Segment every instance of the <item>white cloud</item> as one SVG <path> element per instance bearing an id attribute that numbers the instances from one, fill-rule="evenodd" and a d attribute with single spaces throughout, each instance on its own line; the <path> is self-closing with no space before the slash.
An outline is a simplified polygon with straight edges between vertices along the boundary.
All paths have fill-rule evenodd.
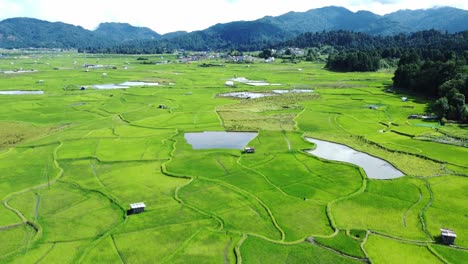
<path id="1" fill-rule="evenodd" d="M 76 25 L 80 25 L 88 29 L 94 29 L 100 22 L 125 22 L 137 26 L 146 26 L 160 33 L 165 33 L 180 30 L 192 31 L 205 29 L 215 24 L 241 20 L 254 20 L 267 15 L 276 16 L 292 11 L 302 12 L 312 9 L 330 5 L 343 6 L 353 11 L 368 10 L 378 14 L 383 14 L 402 9 L 417 9 L 445 5 L 468 9 L 468 0 L 436 0 L 414 1 L 392 0 L 324 0 L 320 1 L 300 0 L 172 0 L 165 1 L 149 0 L 0 0 L 0 19 L 23 16 L 36 18 L 51 21 L 60 21 Z"/>

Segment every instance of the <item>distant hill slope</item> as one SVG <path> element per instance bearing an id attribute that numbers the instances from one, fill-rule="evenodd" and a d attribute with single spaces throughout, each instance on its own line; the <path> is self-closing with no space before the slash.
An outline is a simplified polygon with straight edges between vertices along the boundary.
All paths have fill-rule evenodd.
<path id="1" fill-rule="evenodd" d="M 305 12 L 291 12 L 275 17 L 268 16 L 254 21 L 244 21 L 218 24 L 203 30 L 180 35 L 167 40 L 127 43 L 120 51 L 127 51 L 131 50 L 142 51 L 179 49 L 196 50 L 223 50 L 236 49 L 244 51 L 259 50 L 296 37 L 307 32 L 316 32 L 344 30 L 369 34 L 387 36 L 433 29 L 443 31 L 456 32 L 468 29 L 468 23 L 460 23 L 468 18 L 468 11 L 452 8 L 441 8 L 422 10 L 396 12 L 383 17 L 367 11 L 352 12 L 342 7 L 332 6 L 310 10 Z M 432 23 L 417 22 L 432 19 Z M 416 17 L 410 17 L 413 12 Z"/>
<path id="2" fill-rule="evenodd" d="M 108 47 L 128 41 L 137 40 L 149 40 L 160 39 L 161 35 L 148 28 L 132 26 L 126 23 L 102 23 L 95 31 L 91 31 L 78 26 L 73 25 L 60 22 L 51 22 L 30 18 L 12 18 L 0 21 L 0 47 L 5 48 L 22 48 L 33 47 L 38 48 L 42 47 L 49 48 L 76 48 L 99 47 Z"/>
<path id="3" fill-rule="evenodd" d="M 456 32 L 460 32 L 468 29 L 468 11 L 449 7 L 442 7 L 438 8 L 423 10 L 402 10 L 383 16 L 392 21 L 398 22 L 410 28 L 412 32 L 422 30 L 433 29 L 447 31 L 451 33 Z"/>
<path id="4" fill-rule="evenodd" d="M 173 32 L 167 33 L 161 36 L 162 39 L 166 39 L 170 38 L 177 37 L 184 35 L 188 33 L 187 31 L 175 31 L 177 32 Z"/>
<path id="5" fill-rule="evenodd" d="M 135 42 L 127 43 L 121 47 L 120 51 L 148 52 L 174 49 L 201 50 L 223 50 L 236 49 L 245 51 L 262 49 L 266 47 L 271 47 L 278 43 L 293 39 L 301 34 L 308 32 L 315 32 L 345 30 L 370 34 L 387 36 L 433 29 L 451 32 L 458 32 L 468 29 L 468 23 L 463 22 L 468 19 L 468 11 L 452 8 L 438 8 L 425 10 L 401 11 L 384 16 L 377 15 L 371 12 L 365 11 L 352 12 L 342 7 L 332 6 L 310 10 L 305 12 L 291 12 L 275 17 L 268 16 L 254 21 L 241 21 L 215 25 L 204 30 L 174 36 L 171 40 L 164 39 L 157 41 Z M 428 19 L 432 22 L 422 22 Z"/>
<path id="6" fill-rule="evenodd" d="M 136 27 L 131 25 L 127 23 L 101 23 L 98 27 L 94 32 L 118 42 L 122 42 L 134 40 L 153 39 L 160 39 L 161 35 L 146 27 Z"/>
<path id="7" fill-rule="evenodd" d="M 370 24 L 375 22 L 380 19 L 380 16 L 367 11 L 362 11 L 354 13 L 343 7 L 330 6 L 322 8 L 314 9 L 304 12 L 291 12 L 275 17 L 268 16 L 261 19 L 259 21 L 267 22 L 277 26 L 282 29 L 291 32 L 301 33 L 308 32 L 328 31 L 337 30 L 356 30 L 367 26 Z"/>
<path id="8" fill-rule="evenodd" d="M 292 12 L 276 17 L 263 17 L 260 21 L 268 22 L 284 30 L 300 33 L 339 30 L 347 30 L 368 33 L 376 35 L 392 35 L 400 33 L 409 33 L 424 30 L 434 29 L 438 30 L 447 31 L 451 33 L 463 31 L 468 29 L 468 11 L 455 8 L 447 7 L 419 10 L 402 10 L 382 16 L 366 11 L 359 11 L 354 13 L 343 7 L 330 6 L 311 10 L 304 12 Z"/>
<path id="9" fill-rule="evenodd" d="M 80 27 L 60 22 L 51 22 L 29 18 L 12 18 L 0 21 L 0 47 L 7 48 L 47 47 L 54 48 L 68 48 L 85 47 L 91 45 L 107 46 L 112 44 L 113 42 L 93 32 Z"/>
<path id="10" fill-rule="evenodd" d="M 352 12 L 344 7 L 330 6 L 311 10 L 304 12 L 291 12 L 275 17 L 268 16 L 254 21 L 240 21 L 214 25 L 206 29 L 189 33 L 181 31 L 161 35 L 148 28 L 132 26 L 126 23 L 103 23 L 94 31 L 87 30 L 81 27 L 59 22 L 54 23 L 30 18 L 17 18 L 7 19 L 0 22 L 0 47 L 7 48 L 37 47 L 60 48 L 89 48 L 97 50 L 109 47 L 121 46 L 125 50 L 132 50 L 134 45 L 136 50 L 151 50 L 157 47 L 164 49 L 173 49 L 180 48 L 192 50 L 231 49 L 254 50 L 295 37 L 302 33 L 343 30 L 366 33 L 374 35 L 394 35 L 432 29 L 453 33 L 468 30 L 468 11 L 449 7 L 420 10 L 402 10 L 382 16 L 366 11 Z"/>
<path id="11" fill-rule="evenodd" d="M 265 47 L 270 46 L 296 36 L 296 34 L 288 32 L 270 23 L 258 21 L 241 21 L 215 25 L 207 29 L 178 35 L 174 35 L 170 38 L 166 38 L 164 34 L 163 39 L 156 41 L 134 41 L 118 45 L 115 51 L 125 53 L 128 51 L 136 53 L 146 53 L 161 52 L 166 50 L 181 49 L 198 51 L 217 50 L 228 50 L 233 49 L 245 51 L 256 51 Z"/>

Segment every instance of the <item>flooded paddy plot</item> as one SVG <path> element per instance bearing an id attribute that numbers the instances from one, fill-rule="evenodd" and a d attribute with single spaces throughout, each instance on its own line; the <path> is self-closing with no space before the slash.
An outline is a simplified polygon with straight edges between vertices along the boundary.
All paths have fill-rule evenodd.
<path id="1" fill-rule="evenodd" d="M 129 87 L 136 86 L 157 86 L 160 84 L 158 83 L 149 82 L 133 81 L 126 81 L 128 82 L 124 82 L 119 85 L 127 86 L 131 86 Z"/>
<path id="2" fill-rule="evenodd" d="M 270 96 L 276 96 L 277 94 L 272 93 L 268 93 L 250 92 L 230 92 L 232 93 L 219 94 L 219 96 L 224 97 L 233 97 L 243 99 L 253 99 L 265 97 Z"/>
<path id="3" fill-rule="evenodd" d="M 2 73 L 7 74 L 15 74 L 30 73 L 37 72 L 37 70 L 9 70 L 5 71 L 2 71 Z"/>
<path id="4" fill-rule="evenodd" d="M 206 132 L 185 133 L 184 137 L 190 145 L 192 145 L 193 149 L 243 149 L 247 144 L 259 134 L 256 132 L 218 132 L 204 131 Z"/>
<path id="5" fill-rule="evenodd" d="M 272 92 L 249 92 L 245 91 L 241 92 L 233 92 L 221 94 L 219 94 L 219 96 L 224 97 L 233 97 L 243 99 L 253 99 L 266 97 L 271 96 L 275 96 L 283 94 L 298 93 L 310 93 L 314 91 L 315 90 L 309 89 L 293 89 L 291 90 L 272 90 Z"/>
<path id="6" fill-rule="evenodd" d="M 293 89 L 291 90 L 272 90 L 272 92 L 279 94 L 296 93 L 307 93 L 314 92 L 314 90 L 312 89 Z"/>
<path id="7" fill-rule="evenodd" d="M 145 82 L 133 81 L 129 81 L 118 84 L 106 84 L 90 85 L 89 87 L 102 90 L 109 89 L 125 89 L 133 87 L 142 86 L 157 86 L 160 84 L 158 83 Z"/>
<path id="8" fill-rule="evenodd" d="M 100 85 L 93 85 L 90 87 L 97 89 L 103 90 L 110 89 L 126 89 L 131 87 L 129 86 L 122 85 L 116 84 L 102 84 Z"/>
<path id="9" fill-rule="evenodd" d="M 259 80 L 250 80 L 243 77 L 236 77 L 229 80 L 232 81 L 242 83 L 253 86 L 278 86 L 282 84 L 271 84 L 265 81 Z"/>
<path id="10" fill-rule="evenodd" d="M 20 95 L 37 94 L 44 94 L 44 91 L 40 90 L 35 91 L 21 90 L 9 90 L 5 91 L 0 91 L 0 95 Z"/>
<path id="11" fill-rule="evenodd" d="M 316 149 L 307 152 L 325 159 L 346 162 L 362 167 L 369 178 L 374 179 L 392 179 L 404 176 L 402 172 L 398 170 L 392 165 L 386 161 L 362 152 L 357 151 L 344 145 L 330 142 L 307 137 L 306 140 L 317 145 Z"/>

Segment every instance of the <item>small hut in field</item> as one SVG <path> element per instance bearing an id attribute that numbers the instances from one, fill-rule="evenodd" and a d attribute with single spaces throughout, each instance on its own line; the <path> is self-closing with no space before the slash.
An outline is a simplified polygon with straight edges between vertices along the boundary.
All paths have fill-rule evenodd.
<path id="1" fill-rule="evenodd" d="M 454 231 L 449 229 L 441 228 L 440 231 L 441 231 L 441 235 L 442 243 L 448 245 L 453 245 L 456 237 L 458 237 L 457 236 Z"/>
<path id="2" fill-rule="evenodd" d="M 255 148 L 251 147 L 245 147 L 244 149 L 244 153 L 255 153 Z"/>
<path id="3" fill-rule="evenodd" d="M 127 215 L 137 214 L 140 213 L 144 212 L 146 205 L 142 202 L 137 202 L 139 203 L 134 203 L 130 204 L 130 208 L 131 209 L 127 210 Z"/>

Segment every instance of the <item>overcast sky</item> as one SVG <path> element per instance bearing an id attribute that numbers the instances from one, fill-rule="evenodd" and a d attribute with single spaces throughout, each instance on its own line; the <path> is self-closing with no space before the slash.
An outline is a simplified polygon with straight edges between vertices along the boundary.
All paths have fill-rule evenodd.
<path id="1" fill-rule="evenodd" d="M 425 9 L 440 6 L 450 6 L 468 10 L 468 0 L 323 0 L 319 1 L 307 0 L 0 0 L 0 20 L 13 17 L 30 17 L 54 22 L 58 21 L 81 26 L 88 29 L 93 30 L 102 22 L 124 22 L 136 26 L 148 27 L 161 34 L 182 30 L 186 31 L 203 30 L 217 23 L 223 23 L 242 20 L 254 20 L 268 15 L 277 16 L 292 11 L 301 12 L 316 8 L 333 5 L 346 7 L 352 11 L 367 10 L 381 15 L 401 9 Z"/>

